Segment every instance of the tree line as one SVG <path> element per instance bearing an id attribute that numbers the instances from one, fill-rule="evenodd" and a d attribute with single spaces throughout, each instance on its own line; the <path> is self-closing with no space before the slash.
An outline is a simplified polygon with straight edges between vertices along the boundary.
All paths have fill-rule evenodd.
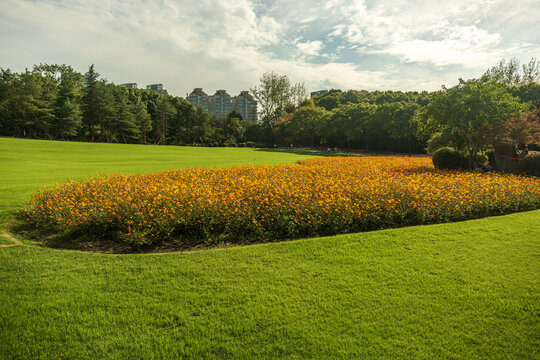
<path id="1" fill-rule="evenodd" d="M 209 146 L 226 145 L 234 145 L 245 140 L 244 134 L 250 124 L 242 120 L 240 114 L 233 113 L 222 120 L 191 105 L 186 99 L 162 94 L 148 90 L 126 88 L 109 82 L 101 78 L 92 64 L 84 75 L 75 71 L 71 66 L 42 64 L 18 74 L 7 69 L 0 69 L 0 135 L 57 140 L 74 140 L 98 142 L 138 143 L 151 144 L 197 144 Z"/>
<path id="2" fill-rule="evenodd" d="M 286 144 L 291 143 L 312 146 L 324 146 L 371 150 L 382 150 L 402 152 L 423 152 L 428 141 L 433 138 L 432 145 L 451 146 L 470 155 L 479 151 L 485 151 L 497 142 L 510 141 L 521 147 L 528 142 L 532 144 L 538 141 L 537 124 L 540 120 L 535 109 L 540 108 L 540 65 L 534 57 L 530 62 L 521 66 L 517 59 L 503 60 L 483 74 L 479 79 L 459 80 L 459 84 L 451 88 L 442 87 L 440 91 L 426 92 L 332 90 L 325 94 L 302 102 L 294 111 L 282 113 L 273 124 L 276 141 Z M 521 135 L 508 138 L 508 121 L 520 122 L 522 130 Z M 534 119 L 526 123 L 522 119 Z"/>
<path id="3" fill-rule="evenodd" d="M 501 124 L 508 119 L 515 119 L 540 106 L 540 72 L 538 62 L 534 59 L 521 66 L 516 59 L 501 61 L 478 79 L 461 80 L 457 86 L 433 92 L 371 91 L 363 90 L 331 90 L 325 94 L 309 100 L 303 83 L 292 84 L 286 75 L 267 73 L 262 76 L 258 85 L 251 90 L 259 105 L 259 121 L 255 123 L 243 120 L 240 114 L 234 112 L 222 119 L 193 106 L 185 99 L 141 89 L 130 89 L 110 83 L 100 77 L 92 65 L 84 75 L 77 72 L 70 66 L 41 64 L 17 74 L 0 68 L 0 135 L 49 139 L 134 143 L 219 146 L 257 145 L 262 146 L 300 146 L 362 149 L 374 151 L 423 152 L 427 143 L 451 145 L 471 154 L 489 147 L 487 139 L 500 138 Z M 529 116 L 534 126 L 536 117 Z"/>

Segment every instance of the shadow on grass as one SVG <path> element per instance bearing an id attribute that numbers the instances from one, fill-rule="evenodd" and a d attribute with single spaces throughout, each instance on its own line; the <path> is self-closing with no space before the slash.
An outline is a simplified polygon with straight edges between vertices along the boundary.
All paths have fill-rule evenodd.
<path id="1" fill-rule="evenodd" d="M 300 155 L 323 156 L 321 157 L 344 156 L 348 156 L 352 154 L 337 153 L 335 152 L 326 152 L 321 150 L 299 149 L 277 148 L 276 149 L 270 148 L 258 148 L 254 150 L 256 151 L 276 153 L 288 153 Z"/>
<path id="2" fill-rule="evenodd" d="M 345 156 L 382 156 L 421 157 L 430 157 L 426 154 L 406 153 L 400 153 L 380 151 L 356 150 L 348 150 L 336 151 L 332 150 L 329 152 L 323 149 L 319 150 L 315 149 L 273 148 L 256 148 L 255 151 L 259 151 L 275 153 L 288 153 L 302 155 L 306 155 L 326 157 Z"/>

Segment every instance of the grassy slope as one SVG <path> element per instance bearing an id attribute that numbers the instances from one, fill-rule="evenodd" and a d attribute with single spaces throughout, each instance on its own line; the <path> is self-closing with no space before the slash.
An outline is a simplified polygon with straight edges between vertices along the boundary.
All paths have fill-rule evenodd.
<path id="1" fill-rule="evenodd" d="M 540 310 L 539 279 L 540 211 L 456 223 L 207 251 L 153 255 L 109 255 L 52 249 L 33 245 L 0 248 L 0 358 L 209 358 L 366 358 L 536 358 L 540 347 L 538 314 Z M 244 149 L 195 149 L 193 154 L 215 156 L 214 160 L 198 159 L 196 164 L 183 156 L 189 148 L 148 149 L 159 161 L 139 165 L 137 147 L 112 145 L 115 153 L 107 153 L 107 145 L 31 142 L 11 143 L 7 152 L 6 140 L 0 139 L 1 167 L 9 160 L 10 177 L 0 179 L 0 188 L 12 184 L 5 192 L 10 198 L 0 200 L 7 220 L 9 210 L 25 201 L 36 186 L 75 176 L 84 176 L 96 169 L 128 172 L 198 165 L 228 165 L 255 160 L 263 162 L 278 155 Z M 96 160 L 85 164 L 81 159 L 89 150 Z M 70 155 L 56 148 L 67 145 Z M 289 154 L 279 154 L 290 157 L 277 160 L 290 161 L 295 158 Z M 17 181 L 16 174 L 25 175 L 24 181 Z M 172 164 L 171 159 L 177 156 L 184 158 Z M 54 162 L 45 153 L 56 154 Z"/>

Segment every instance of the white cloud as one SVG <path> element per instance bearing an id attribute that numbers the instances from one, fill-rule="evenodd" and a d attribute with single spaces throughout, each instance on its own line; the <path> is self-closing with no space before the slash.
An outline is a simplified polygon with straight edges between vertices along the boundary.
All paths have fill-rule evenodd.
<path id="1" fill-rule="evenodd" d="M 96 63 L 97 70 L 114 82 L 163 83 L 172 94 L 181 95 L 195 87 L 204 87 L 210 92 L 218 88 L 226 88 L 232 93 L 254 86 L 263 72 L 272 70 L 283 73 L 313 89 L 329 85 L 343 88 L 392 89 L 434 89 L 459 77 L 476 76 L 503 57 L 517 56 L 527 61 L 532 56 L 540 57 L 540 7 L 534 5 L 536 0 L 522 0 L 519 7 L 509 0 L 458 0 L 433 2 L 400 0 L 370 1 L 333 0 L 324 2 L 279 0 L 268 2 L 244 0 L 199 0 L 195 3 L 182 0 L 143 1 L 77 0 L 66 2 L 57 1 L 1 0 L 0 5 L 0 40 L 3 46 L 0 56 L 0 66 L 20 71 L 36 63 L 47 62 L 69 63 L 84 72 L 89 64 Z"/>
<path id="2" fill-rule="evenodd" d="M 499 58 L 501 52 L 496 46 L 501 42 L 502 38 L 500 34 L 491 34 L 484 30 L 478 29 L 475 25 L 467 26 L 452 26 L 445 22 L 436 25 L 432 31 L 432 34 L 437 35 L 439 39 L 433 40 L 414 39 L 405 41 L 393 42 L 383 49 L 371 51 L 374 53 L 389 54 L 395 56 L 407 62 L 427 62 L 439 66 L 459 64 L 465 67 L 475 67 L 482 66 L 486 67 L 493 63 L 493 59 Z"/>
<path id="3" fill-rule="evenodd" d="M 317 40 L 315 41 L 309 41 L 301 43 L 299 42 L 296 44 L 299 51 L 301 53 L 306 55 L 315 56 L 319 55 L 323 47 L 323 45 L 322 41 Z"/>

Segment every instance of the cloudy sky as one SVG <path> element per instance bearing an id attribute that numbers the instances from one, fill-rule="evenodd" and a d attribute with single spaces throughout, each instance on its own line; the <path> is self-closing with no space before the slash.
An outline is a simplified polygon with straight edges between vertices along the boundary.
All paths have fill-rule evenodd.
<path id="1" fill-rule="evenodd" d="M 264 72 L 273 71 L 287 75 L 295 82 L 304 82 L 309 91 L 334 88 L 348 89 L 437 90 L 442 84 L 455 85 L 459 77 L 467 78 L 476 77 L 503 58 L 516 57 L 526 63 L 532 57 L 540 58 L 540 0 L 409 0 L 328 0 L 324 1 L 306 0 L 144 0 L 117 1 L 95 0 L 0 0 L 0 67 L 20 71 L 39 63 L 65 63 L 84 73 L 92 62 L 101 75 L 114 83 L 135 82 L 141 87 L 151 83 L 163 83 L 172 95 L 184 96 L 195 87 L 202 87 L 211 94 L 218 89 L 226 89 L 233 95 L 253 87 Z"/>

